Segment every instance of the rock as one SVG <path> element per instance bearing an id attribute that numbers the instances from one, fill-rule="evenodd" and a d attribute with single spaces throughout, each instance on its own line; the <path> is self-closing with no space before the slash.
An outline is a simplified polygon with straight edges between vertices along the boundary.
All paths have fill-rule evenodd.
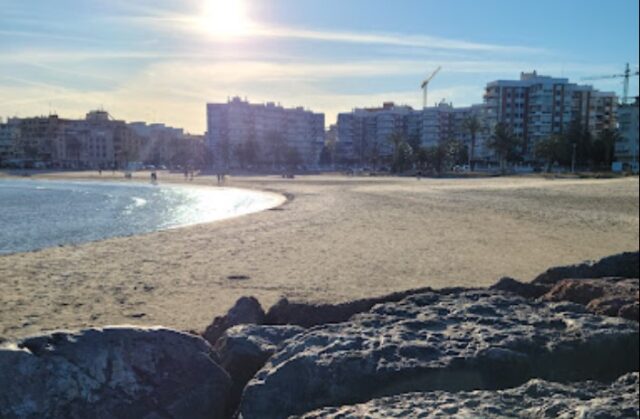
<path id="1" fill-rule="evenodd" d="M 302 419 L 339 419 L 428 417 L 433 418 L 470 417 L 512 418 L 516 417 L 555 418 L 636 418 L 640 415 L 638 391 L 639 376 L 636 372 L 624 375 L 610 385 L 594 382 L 583 382 L 567 384 L 561 384 L 534 379 L 519 387 L 500 391 L 479 391 L 452 393 L 439 391 L 435 392 L 411 393 L 371 400 L 367 403 L 349 406 L 323 408 L 303 415 Z"/>
<path id="2" fill-rule="evenodd" d="M 30 338 L 4 345 L 0 349 L 0 417 L 5 418 L 202 418 L 220 417 L 224 413 L 226 400 L 230 385 L 230 376 L 211 358 L 212 348 L 200 337 L 162 328 L 111 327 L 102 329 L 88 329 L 73 333 L 61 332 Z"/>
<path id="3" fill-rule="evenodd" d="M 279 325 L 275 326 L 259 325 L 239 325 L 229 329 L 218 339 L 215 348 L 219 355 L 221 366 L 230 374 L 232 381 L 231 394 L 229 398 L 229 414 L 233 413 L 239 403 L 241 394 L 246 384 L 264 365 L 268 359 L 276 350 L 281 343 L 305 330 L 298 326 L 289 326 Z"/>
<path id="4" fill-rule="evenodd" d="M 374 305 L 383 303 L 400 301 L 408 296 L 428 292 L 436 292 L 445 294 L 462 290 L 462 288 L 447 288 L 436 291 L 431 288 L 427 287 L 425 288 L 413 289 L 394 293 L 379 297 L 357 300 L 336 304 L 291 303 L 284 297 L 268 310 L 264 323 L 273 325 L 284 324 L 298 325 L 307 328 L 314 326 L 333 323 L 337 323 L 346 321 L 356 314 L 365 312 L 370 310 Z"/>
<path id="5" fill-rule="evenodd" d="M 229 328 L 241 324 L 260 324 L 264 321 L 265 313 L 257 299 L 253 297 L 240 297 L 226 315 L 214 318 L 213 322 L 205 330 L 202 335 L 210 344 L 214 345 L 219 337 Z"/>
<path id="6" fill-rule="evenodd" d="M 571 303 L 541 303 L 494 291 L 475 291 L 447 295 L 428 293 L 411 296 L 400 302 L 377 305 L 368 313 L 353 317 L 349 322 L 320 326 L 290 338 L 245 387 L 240 407 L 244 419 L 261 418 L 280 418 L 307 412 L 320 407 L 359 403 L 377 397 L 415 391 L 456 391 L 513 387 L 533 378 L 561 381 L 595 379 L 613 379 L 624 373 L 638 370 L 638 323 L 615 318 L 597 316 L 587 312 L 583 306 Z"/>
<path id="7" fill-rule="evenodd" d="M 488 289 L 507 292 L 527 298 L 537 298 L 545 294 L 549 289 L 549 287 L 543 285 L 528 283 L 523 283 L 509 277 L 503 277 L 495 284 Z"/>
<path id="8" fill-rule="evenodd" d="M 548 301 L 569 301 L 585 305 L 588 310 L 597 314 L 612 316 L 618 316 L 638 321 L 638 310 L 640 286 L 638 279 L 612 278 L 600 278 L 596 279 L 567 279 L 557 282 L 541 299 Z"/>
<path id="9" fill-rule="evenodd" d="M 531 281 L 535 284 L 554 284 L 562 279 L 581 278 L 598 278 L 609 277 L 640 278 L 640 252 L 635 252 L 626 252 L 606 257 L 597 262 L 592 261 L 574 265 L 564 266 L 551 268 Z"/>

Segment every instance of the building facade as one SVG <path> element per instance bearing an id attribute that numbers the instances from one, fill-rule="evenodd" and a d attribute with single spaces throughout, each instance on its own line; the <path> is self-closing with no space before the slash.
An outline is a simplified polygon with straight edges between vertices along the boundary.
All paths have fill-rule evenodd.
<path id="1" fill-rule="evenodd" d="M 525 159 L 533 159 L 533 150 L 537 141 L 554 134 L 561 134 L 574 121 L 580 122 L 584 130 L 588 130 L 595 137 L 604 129 L 614 129 L 616 125 L 615 114 L 617 98 L 614 92 L 600 92 L 588 86 L 571 83 L 565 78 L 556 78 L 539 75 L 535 72 L 529 73 L 521 73 L 520 80 L 499 80 L 487 83 L 484 98 L 486 124 L 492 128 L 499 122 L 505 124 L 514 135 L 522 140 L 522 149 Z"/>
<path id="2" fill-rule="evenodd" d="M 125 122 L 110 119 L 106 111 L 91 111 L 81 120 L 64 119 L 54 115 L 25 118 L 9 118 L 7 124 L 8 130 L 12 140 L 8 161 L 20 166 L 30 166 L 36 164 L 59 168 L 99 168 L 122 167 L 137 158 L 140 140 L 126 126 Z M 6 127 L 3 131 L 8 132 Z"/>
<path id="3" fill-rule="evenodd" d="M 147 124 L 144 122 L 134 122 L 126 124 L 140 139 L 139 158 L 142 163 L 149 165 L 164 166 L 178 166 L 201 167 L 208 161 L 208 154 L 205 148 L 204 136 L 185 133 L 184 129 L 171 127 L 160 123 Z"/>
<path id="4" fill-rule="evenodd" d="M 207 103 L 207 128 L 206 141 L 209 148 L 214 153 L 217 164 L 232 167 L 257 164 L 277 166 L 285 164 L 295 164 L 314 165 L 318 164 L 319 155 L 324 143 L 324 114 L 311 112 L 300 107 L 288 109 L 270 102 L 265 104 L 250 104 L 248 101 L 235 97 L 225 103 Z"/>
<path id="5" fill-rule="evenodd" d="M 476 156 L 481 156 L 487 131 L 484 121 L 484 105 L 476 105 L 455 109 L 452 104 L 443 102 L 433 107 L 416 110 L 408 106 L 399 106 L 387 101 L 381 108 L 357 108 L 348 113 L 339 113 L 337 124 L 337 149 L 343 163 L 365 165 L 390 158 L 393 152 L 392 135 L 397 134 L 402 136 L 405 141 L 414 146 L 433 147 L 451 139 L 461 140 L 470 146 L 471 136 L 466 128 L 466 120 L 471 117 L 477 117 L 482 126 L 475 135 Z"/>
<path id="6" fill-rule="evenodd" d="M 615 161 L 620 163 L 623 170 L 632 170 L 637 172 L 639 168 L 639 119 L 639 99 L 637 96 L 633 104 L 622 105 L 617 109 L 618 114 L 619 132 L 620 138 L 615 145 Z"/>

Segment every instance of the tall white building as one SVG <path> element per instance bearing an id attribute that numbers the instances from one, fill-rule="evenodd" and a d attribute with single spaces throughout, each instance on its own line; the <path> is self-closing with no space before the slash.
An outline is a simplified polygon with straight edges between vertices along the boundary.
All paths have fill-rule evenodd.
<path id="1" fill-rule="evenodd" d="M 620 140 L 615 145 L 615 161 L 622 163 L 623 169 L 630 169 L 638 172 L 639 167 L 638 163 L 639 159 L 639 99 L 637 96 L 633 104 L 621 105 L 618 109 L 618 116 Z"/>
<path id="2" fill-rule="evenodd" d="M 615 129 L 615 112 L 617 101 L 615 93 L 609 92 L 600 92 L 588 86 L 571 83 L 565 78 L 556 78 L 538 75 L 535 71 L 531 73 L 521 73 L 519 80 L 499 80 L 488 83 L 485 90 L 484 101 L 486 108 L 486 122 L 492 128 L 499 122 L 503 123 L 518 137 L 522 139 L 525 157 L 531 158 L 534 146 L 537 141 L 550 135 L 562 133 L 573 120 L 580 121 L 584 130 L 589 130 L 595 138 L 603 129 Z"/>
<path id="3" fill-rule="evenodd" d="M 311 112 L 300 107 L 288 109 L 270 102 L 265 104 L 251 104 L 236 97 L 225 103 L 207 103 L 207 128 L 206 141 L 208 146 L 214 153 L 219 164 L 234 166 L 241 166 L 243 149 L 251 148 L 258 152 L 254 163 L 279 165 L 296 160 L 305 165 L 316 165 L 324 142 L 324 114 Z M 294 153 L 296 158 L 290 158 Z"/>

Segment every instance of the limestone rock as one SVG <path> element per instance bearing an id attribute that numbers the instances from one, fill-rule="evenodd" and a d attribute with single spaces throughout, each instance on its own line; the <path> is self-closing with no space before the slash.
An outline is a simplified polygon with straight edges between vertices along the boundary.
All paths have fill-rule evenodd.
<path id="1" fill-rule="evenodd" d="M 241 324 L 260 324 L 264 321 L 265 313 L 257 299 L 253 297 L 241 297 L 229 311 L 223 316 L 216 317 L 210 325 L 205 330 L 202 335 L 210 344 L 214 345 L 219 337 L 229 328 Z"/>
<path id="2" fill-rule="evenodd" d="M 638 279 L 610 278 L 599 278 L 597 279 L 568 279 L 562 280 L 555 284 L 542 298 L 547 301 L 570 301 L 581 304 L 586 305 L 587 309 L 597 314 L 612 316 L 618 316 L 638 321 L 637 315 L 638 311 L 640 285 Z"/>
<path id="3" fill-rule="evenodd" d="M 507 292 L 527 298 L 537 298 L 545 294 L 549 290 L 549 286 L 521 282 L 509 277 L 502 277 L 497 283 L 490 287 L 491 290 L 495 290 Z"/>
<path id="4" fill-rule="evenodd" d="M 411 393 L 371 400 L 367 403 L 349 406 L 323 408 L 303 415 L 301 419 L 339 419 L 390 418 L 425 417 L 434 418 L 466 417 L 501 418 L 525 417 L 532 418 L 638 418 L 640 414 L 638 406 L 639 399 L 638 394 L 639 377 L 637 371 L 623 376 L 609 385 L 591 381 L 563 384 L 534 379 L 519 387 L 500 391 L 478 391 L 451 393 L 438 391 L 434 392 Z"/>
<path id="5" fill-rule="evenodd" d="M 593 315 L 577 304 L 535 302 L 508 294 L 489 291 L 475 291 L 447 295 L 428 293 L 411 296 L 399 302 L 378 305 L 368 313 L 353 317 L 349 322 L 320 326 L 290 338 L 245 387 L 240 408 L 244 419 L 261 418 L 280 418 L 307 412 L 320 407 L 359 403 L 377 397 L 415 391 L 497 389 L 517 386 L 532 378 L 562 381 L 594 379 L 613 379 L 624 373 L 638 370 L 638 324 L 627 320 Z"/>
<path id="6" fill-rule="evenodd" d="M 216 343 L 215 348 L 219 355 L 222 367 L 230 374 L 232 381 L 232 387 L 228 405 L 230 409 L 229 413 L 233 413 L 239 402 L 242 391 L 246 384 L 265 363 L 276 350 L 281 343 L 305 330 L 299 326 L 271 325 L 239 325 L 226 330 Z"/>
<path id="7" fill-rule="evenodd" d="M 265 320 L 265 324 L 287 324 L 298 325 L 307 328 L 314 326 L 326 324 L 343 322 L 349 319 L 354 315 L 368 311 L 375 305 L 390 302 L 397 302 L 411 295 L 420 294 L 427 292 L 437 292 L 428 287 L 425 288 L 414 289 L 393 293 L 378 297 L 362 299 L 336 304 L 321 304 L 290 302 L 284 297 L 268 310 Z M 436 291 L 439 293 L 446 294 L 454 292 L 459 292 L 463 288 L 447 288 Z"/>
<path id="8" fill-rule="evenodd" d="M 551 268 L 537 277 L 532 282 L 535 284 L 554 284 L 562 279 L 581 278 L 594 278 L 613 277 L 636 278 L 640 278 L 640 252 L 626 252 L 606 257 L 596 262 L 592 261 L 574 265 L 564 266 Z"/>
<path id="9" fill-rule="evenodd" d="M 161 328 L 112 327 L 101 329 L 89 329 L 76 332 L 58 332 L 3 345 L 0 350 L 0 417 L 15 418 L 203 418 L 219 417 L 223 414 L 230 385 L 230 376 L 211 358 L 212 348 L 204 340 L 196 336 Z"/>

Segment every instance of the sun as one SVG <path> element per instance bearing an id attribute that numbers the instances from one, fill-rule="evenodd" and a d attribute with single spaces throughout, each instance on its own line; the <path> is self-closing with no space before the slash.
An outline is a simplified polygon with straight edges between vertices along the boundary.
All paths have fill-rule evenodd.
<path id="1" fill-rule="evenodd" d="M 241 36 L 247 34 L 249 30 L 249 21 L 247 17 L 245 5 L 242 0 L 205 0 L 203 7 L 203 13 L 201 21 L 202 29 L 213 36 L 227 38 Z"/>

